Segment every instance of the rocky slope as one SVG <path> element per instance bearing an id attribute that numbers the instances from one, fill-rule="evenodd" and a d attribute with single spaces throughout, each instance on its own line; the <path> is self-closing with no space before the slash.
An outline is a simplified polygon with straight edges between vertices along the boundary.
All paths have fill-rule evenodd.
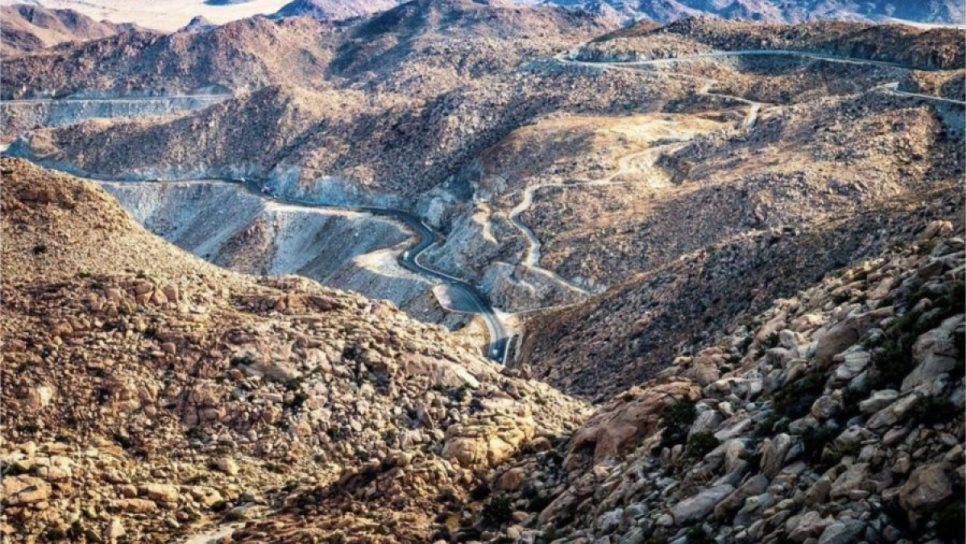
<path id="1" fill-rule="evenodd" d="M 966 506 L 963 502 L 966 468 L 964 461 L 964 296 L 964 243 L 962 226 L 936 220 L 917 233 L 914 241 L 827 277 L 729 330 L 698 352 L 668 358 L 666 368 L 654 379 L 641 382 L 603 403 L 581 428 L 551 451 L 523 455 L 491 472 L 484 509 L 464 520 L 461 538 L 500 542 L 736 542 L 962 542 Z"/>
<path id="2" fill-rule="evenodd" d="M 767 24 L 738 21 L 726 21 L 702 17 L 686 17 L 659 28 L 647 21 L 626 27 L 598 39 L 591 45 L 606 44 L 612 40 L 628 40 L 633 47 L 643 46 L 666 52 L 656 57 L 677 56 L 683 44 L 689 44 L 690 53 L 703 52 L 708 48 L 726 50 L 751 50 L 768 49 L 806 51 L 899 64 L 908 68 L 926 70 L 962 68 L 966 58 L 966 47 L 959 38 L 961 32 L 954 28 L 926 28 L 897 24 L 861 24 L 833 21 L 791 25 L 783 24 Z M 674 43 L 673 48 L 659 46 L 667 43 Z"/>
<path id="3" fill-rule="evenodd" d="M 799 228 L 774 228 L 749 232 L 698 250 L 650 272 L 638 275 L 584 304 L 552 311 L 528 321 L 528 336 L 522 347 L 521 360 L 535 365 L 536 373 L 564 390 L 600 400 L 663 369 L 662 357 L 667 358 L 679 347 L 699 346 L 711 340 L 709 330 L 724 328 L 741 320 L 747 313 L 760 310 L 776 297 L 786 296 L 829 271 L 876 252 L 896 240 L 904 240 L 928 219 L 954 217 L 963 210 L 958 188 L 947 186 L 944 192 L 926 192 L 848 219 L 833 219 Z"/>
<path id="4" fill-rule="evenodd" d="M 93 184 L 6 158 L 0 160 L 2 180 L 2 335 L 4 340 L 2 417 L 3 505 L 0 528 L 8 541 L 165 542 L 206 532 L 205 526 L 221 521 L 257 520 L 289 505 L 294 489 L 330 490 L 334 502 L 374 476 L 385 485 L 366 491 L 373 509 L 328 511 L 360 538 L 379 539 L 392 519 L 401 524 L 397 541 L 426 542 L 434 520 L 424 507 L 442 493 L 459 510 L 486 467 L 574 427 L 585 407 L 542 385 L 499 370 L 437 327 L 416 323 L 389 304 L 331 290 L 297 277 L 261 278 L 230 273 L 203 262 L 147 233 L 105 193 Z M 377 502 L 397 488 L 409 492 L 401 500 Z"/>
<path id="5" fill-rule="evenodd" d="M 628 186 L 547 194 L 525 217 L 543 243 L 543 262 L 562 276 L 621 286 L 582 306 L 570 307 L 532 320 L 522 357 L 557 386 L 595 398 L 603 391 L 611 393 L 644 379 L 661 366 L 676 343 L 693 343 L 707 328 L 725 328 L 732 316 L 761 309 L 774 298 L 787 295 L 821 275 L 860 256 L 880 251 L 888 240 L 922 223 L 914 215 L 921 211 L 941 218 L 958 211 L 958 181 L 965 169 L 959 147 L 962 129 L 945 124 L 939 108 L 881 94 L 868 94 L 842 99 L 824 99 L 785 109 L 775 115 L 764 109 L 753 130 L 708 132 L 659 156 L 658 163 L 670 176 L 670 183 L 650 189 L 644 176 Z M 681 235 L 681 225 L 689 225 L 686 237 Z"/>
<path id="6" fill-rule="evenodd" d="M 432 294 L 433 284 L 422 277 L 409 272 L 396 263 L 396 255 L 411 243 L 411 234 L 395 221 L 360 213 L 279 204 L 267 201 L 235 184 L 212 181 L 176 183 L 106 183 L 102 184 L 136 220 L 150 231 L 194 254 L 220 266 L 246 273 L 262 275 L 298 274 L 335 288 L 357 292 L 369 298 L 390 300 L 411 315 L 424 321 L 443 324 L 454 329 L 464 324 L 462 317 L 445 311 Z"/>
<path id="7" fill-rule="evenodd" d="M 64 96 L 74 93 L 175 93 L 207 88 L 254 89 L 273 84 L 316 88 L 331 85 L 366 84 L 398 89 L 401 84 L 411 96 L 427 94 L 419 87 L 436 86 L 436 93 L 468 78 L 514 66 L 525 59 L 546 54 L 614 28 L 587 14 L 559 9 L 476 3 L 469 0 L 417 0 L 348 25 L 337 25 L 306 16 L 271 19 L 259 16 L 229 23 L 205 33 L 179 32 L 165 36 L 133 34 L 122 39 L 100 40 L 81 47 L 28 58 L 10 59 L 2 64 L 4 97 Z"/>
<path id="8" fill-rule="evenodd" d="M 73 10 L 65 9 L 47 9 L 41 6 L 22 4 L 10 4 L 0 7 L 0 16 L 3 20 L 3 27 L 0 31 L 0 52 L 5 58 L 46 48 L 66 42 L 78 42 L 98 39 L 134 29 L 132 24 L 116 24 L 106 21 L 97 21 Z"/>
<path id="9" fill-rule="evenodd" d="M 612 13 L 626 21 L 645 19 L 662 22 L 669 22 L 687 16 L 710 16 L 728 19 L 740 19 L 775 22 L 798 22 L 818 20 L 857 21 L 879 21 L 896 19 L 915 22 L 960 25 L 966 22 L 966 11 L 961 4 L 953 0 L 924 1 L 914 0 L 900 0 L 885 2 L 864 2 L 856 0 L 809 0 L 790 2 L 767 0 L 730 0 L 711 2 L 699 0 L 547 0 L 555 4 Z"/>

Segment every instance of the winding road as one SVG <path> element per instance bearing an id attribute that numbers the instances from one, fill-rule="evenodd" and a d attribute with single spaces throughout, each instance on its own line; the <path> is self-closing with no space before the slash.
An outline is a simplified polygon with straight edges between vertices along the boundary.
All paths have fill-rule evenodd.
<path id="1" fill-rule="evenodd" d="M 221 180 L 240 184 L 260 198 L 294 206 L 325 210 L 348 211 L 389 218 L 405 225 L 416 236 L 416 242 L 398 254 L 397 258 L 401 265 L 409 271 L 447 285 L 453 307 L 447 309 L 462 313 L 476 314 L 482 316 L 488 332 L 489 342 L 486 355 L 490 359 L 505 365 L 508 358 L 510 341 L 506 328 L 487 298 L 475 286 L 464 280 L 426 266 L 421 262 L 421 258 L 426 250 L 441 241 L 442 235 L 428 225 L 413 213 L 398 209 L 367 206 L 337 206 L 321 204 L 307 200 L 288 197 L 270 196 L 263 193 L 255 182 L 244 180 Z"/>
<path id="2" fill-rule="evenodd" d="M 523 222 L 520 215 L 532 207 L 534 197 L 537 191 L 548 188 L 580 188 L 632 184 L 638 181 L 616 181 L 617 178 L 632 171 L 631 162 L 647 154 L 657 155 L 667 148 L 682 145 L 678 143 L 673 143 L 644 149 L 622 156 L 617 159 L 618 168 L 613 172 L 601 178 L 583 182 L 555 182 L 539 184 L 530 186 L 523 190 L 521 201 L 508 213 L 508 218 L 527 240 L 527 248 L 520 264 L 525 266 L 536 272 L 548 277 L 567 289 L 575 290 L 583 295 L 589 296 L 594 294 L 577 284 L 540 265 L 541 242 L 532 229 Z"/>
<path id="3" fill-rule="evenodd" d="M 786 56 L 835 63 L 881 67 L 896 69 L 909 69 L 901 65 L 889 62 L 843 57 L 838 57 L 792 50 L 752 50 L 718 51 L 695 55 L 660 59 L 617 61 L 584 61 L 576 58 L 584 43 L 569 51 L 560 53 L 553 58 L 559 62 L 571 65 L 631 70 L 649 66 L 662 66 L 711 59 L 754 56 Z M 576 290 L 587 295 L 591 294 L 580 286 L 539 265 L 541 243 L 535 232 L 523 222 L 520 215 L 532 207 L 535 192 L 545 188 L 589 187 L 627 183 L 613 180 L 627 171 L 631 160 L 651 150 L 647 149 L 618 159 L 619 168 L 616 172 L 604 178 L 587 182 L 557 183 L 538 184 L 527 188 L 523 191 L 521 200 L 508 214 L 509 219 L 527 241 L 527 248 L 520 264 L 549 277 L 565 288 Z M 702 82 L 697 94 L 733 100 L 748 105 L 748 112 L 740 125 L 741 129 L 752 129 L 756 125 L 760 111 L 765 104 L 738 96 L 712 92 L 716 80 L 697 75 L 675 73 L 674 75 L 691 78 Z M 899 82 L 891 82 L 871 88 L 869 92 L 881 91 L 900 96 L 966 107 L 966 102 L 942 97 L 898 90 Z"/>
<path id="4" fill-rule="evenodd" d="M 440 242 L 443 237 L 414 214 L 400 209 L 365 206 L 333 206 L 300 199 L 265 195 L 255 182 L 243 180 L 218 180 L 224 182 L 240 184 L 261 198 L 295 206 L 328 210 L 349 211 L 390 218 L 402 224 L 415 235 L 415 242 L 396 257 L 401 265 L 412 272 L 447 286 L 453 311 L 477 314 L 483 318 L 489 335 L 488 358 L 503 363 L 507 362 L 511 340 L 500 317 L 480 290 L 467 281 L 424 265 L 420 260 L 427 249 Z M 586 61 L 576 59 L 582 44 L 571 51 L 559 54 L 553 59 L 565 64 L 591 66 L 596 68 L 637 69 L 650 66 L 656 67 L 708 59 L 750 56 L 788 56 L 820 61 L 901 69 L 908 69 L 895 63 L 825 55 L 791 50 L 760 50 L 716 51 L 695 55 L 661 59 L 622 61 Z M 539 266 L 541 245 L 539 238 L 521 219 L 521 215 L 531 207 L 537 191 L 550 187 L 588 187 L 629 183 L 614 180 L 628 171 L 631 160 L 659 148 L 650 148 L 618 158 L 618 170 L 606 177 L 586 182 L 540 184 L 524 189 L 520 203 L 509 212 L 509 219 L 527 240 L 527 249 L 520 263 L 566 287 L 588 296 L 593 293 L 551 271 Z M 49 102 L 65 104 L 73 101 L 131 103 L 164 100 L 188 100 L 213 101 L 225 99 L 228 95 L 177 95 L 153 97 L 38 99 L 0 101 L 0 105 L 14 106 Z M 697 94 L 736 100 L 749 106 L 747 115 L 740 126 L 746 130 L 754 127 L 763 104 L 742 97 L 712 92 L 716 80 L 695 75 L 674 73 L 673 75 L 695 79 L 702 82 Z M 874 86 L 869 92 L 885 92 L 893 95 L 965 107 L 964 101 L 898 90 L 899 82 Z"/>

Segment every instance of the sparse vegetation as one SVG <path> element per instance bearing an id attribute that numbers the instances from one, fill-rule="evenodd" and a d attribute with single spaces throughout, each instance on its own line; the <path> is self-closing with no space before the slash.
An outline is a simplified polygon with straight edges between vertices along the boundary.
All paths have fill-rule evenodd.
<path id="1" fill-rule="evenodd" d="M 699 432 L 691 435 L 688 439 L 688 443 L 686 453 L 689 457 L 696 458 L 701 458 L 716 448 L 721 442 L 710 432 Z"/>
<path id="2" fill-rule="evenodd" d="M 510 498 L 505 495 L 501 495 L 492 498 L 486 503 L 481 511 L 481 520 L 486 527 L 499 527 L 509 522 L 512 516 L 512 506 Z"/>
<path id="3" fill-rule="evenodd" d="M 678 401 L 666 405 L 662 412 L 662 423 L 663 427 L 662 436 L 660 447 L 670 447 L 679 444 L 683 444 L 687 439 L 688 434 L 691 425 L 694 421 L 696 414 L 694 403 L 689 401 Z"/>
<path id="4" fill-rule="evenodd" d="M 825 374 L 820 372 L 811 372 L 781 390 L 773 396 L 772 401 L 776 417 L 785 417 L 791 420 L 797 419 L 807 414 L 815 400 L 823 393 L 826 378 Z"/>

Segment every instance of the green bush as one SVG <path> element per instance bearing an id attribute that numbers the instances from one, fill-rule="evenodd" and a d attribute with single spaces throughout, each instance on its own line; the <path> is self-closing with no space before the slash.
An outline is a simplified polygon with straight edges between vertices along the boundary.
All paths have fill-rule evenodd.
<path id="1" fill-rule="evenodd" d="M 720 441 L 710 432 L 699 432 L 691 435 L 688 440 L 687 455 L 693 458 L 702 458 L 720 445 Z"/>
<path id="2" fill-rule="evenodd" d="M 936 511 L 934 518 L 936 525 L 936 533 L 943 542 L 956 543 L 962 543 L 964 540 L 964 527 L 966 527 L 966 504 L 961 499 L 953 501 Z M 963 495 L 960 491 L 959 496 Z"/>
<path id="3" fill-rule="evenodd" d="M 802 417 L 809 413 L 811 406 L 823 392 L 826 379 L 825 373 L 813 372 L 797 380 L 774 395 L 772 402 L 776 414 L 794 420 Z"/>
<path id="4" fill-rule="evenodd" d="M 505 495 L 491 498 L 484 506 L 481 512 L 481 519 L 485 526 L 492 527 L 499 527 L 509 522 L 512 518 L 512 507 L 510 498 Z"/>
<path id="5" fill-rule="evenodd" d="M 662 423 L 664 428 L 662 434 L 662 438 L 659 447 L 671 447 L 678 444 L 683 444 L 686 440 L 691 425 L 694 421 L 696 416 L 696 411 L 693 402 L 687 401 L 681 401 L 666 405 L 662 411 Z"/>

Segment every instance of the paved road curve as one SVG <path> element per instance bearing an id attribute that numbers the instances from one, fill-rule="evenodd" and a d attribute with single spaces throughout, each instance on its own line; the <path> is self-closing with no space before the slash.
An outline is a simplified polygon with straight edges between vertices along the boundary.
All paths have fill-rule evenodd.
<path id="1" fill-rule="evenodd" d="M 224 180 L 239 183 L 261 198 L 271 199 L 285 204 L 323 209 L 351 211 L 390 218 L 406 225 L 417 236 L 417 242 L 400 254 L 397 258 L 403 267 L 415 273 L 447 285 L 454 306 L 469 313 L 481 315 L 486 325 L 490 341 L 487 351 L 487 357 L 505 365 L 509 354 L 510 339 L 502 322 L 485 296 L 475 286 L 461 279 L 423 265 L 420 258 L 427 249 L 440 241 L 441 235 L 422 221 L 417 215 L 398 209 L 367 206 L 331 206 L 294 198 L 270 196 L 263 193 L 255 183 L 242 180 Z"/>

